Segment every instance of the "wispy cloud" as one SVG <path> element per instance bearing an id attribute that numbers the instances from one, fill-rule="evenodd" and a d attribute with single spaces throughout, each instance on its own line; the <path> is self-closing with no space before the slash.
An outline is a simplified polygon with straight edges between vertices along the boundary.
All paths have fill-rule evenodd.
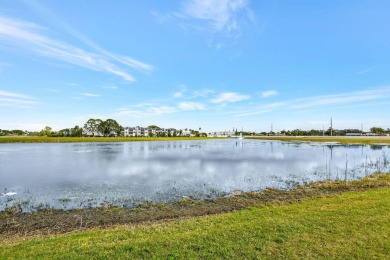
<path id="1" fill-rule="evenodd" d="M 184 96 L 187 91 L 187 86 L 183 84 L 181 84 L 179 85 L 180 89 L 180 90 L 174 93 L 173 96 L 175 98 L 180 98 L 184 97 Z"/>
<path id="2" fill-rule="evenodd" d="M 99 94 L 89 93 L 80 93 L 81 96 L 90 97 L 99 97 L 100 95 Z"/>
<path id="3" fill-rule="evenodd" d="M 244 0 L 187 0 L 182 3 L 182 8 L 180 13 L 181 17 L 189 19 L 194 19 L 208 23 L 214 31 L 222 31 L 230 33 L 239 30 L 239 15 L 244 15 L 250 17 L 249 13 L 248 1 Z"/>
<path id="4" fill-rule="evenodd" d="M 251 110 L 241 111 L 235 112 L 235 115 L 238 116 L 252 116 L 267 113 L 272 111 L 277 108 L 282 107 L 286 104 L 283 102 L 275 102 L 273 103 L 260 105 L 250 109 Z"/>
<path id="5" fill-rule="evenodd" d="M 116 86 L 105 86 L 101 88 L 113 90 L 115 90 L 119 88 Z"/>
<path id="6" fill-rule="evenodd" d="M 13 66 L 11 64 L 0 61 L 0 71 L 4 69 L 3 68 L 9 67 Z"/>
<path id="7" fill-rule="evenodd" d="M 49 92 L 55 93 L 59 93 L 60 91 L 58 89 L 54 88 L 48 88 L 44 89 L 47 90 Z"/>
<path id="8" fill-rule="evenodd" d="M 379 88 L 375 88 L 338 94 L 324 95 L 281 101 L 268 104 L 257 104 L 234 112 L 231 114 L 238 116 L 251 116 L 271 112 L 277 109 L 281 111 L 302 111 L 310 109 L 315 110 L 325 108 L 337 109 L 338 107 L 347 105 L 351 106 L 355 105 L 370 104 L 367 102 L 385 100 L 390 99 L 390 87 L 383 87 Z"/>
<path id="9" fill-rule="evenodd" d="M 131 107 L 125 107 L 118 109 L 118 110 L 115 114 L 115 116 L 122 117 L 130 117 L 137 118 L 152 117 L 161 116 L 167 114 L 171 114 L 177 112 L 177 110 L 175 107 L 166 105 L 161 105 L 150 103 L 145 103 L 141 104 L 135 105 Z"/>
<path id="10" fill-rule="evenodd" d="M 262 97 L 265 98 L 277 95 L 279 94 L 278 91 L 274 90 L 269 90 L 267 91 L 263 91 L 261 94 Z"/>
<path id="11" fill-rule="evenodd" d="M 119 55 L 115 55 L 101 48 L 87 38 L 74 32 L 74 36 L 75 34 L 97 52 L 90 52 L 80 48 L 52 38 L 47 35 L 48 30 L 44 30 L 36 24 L 20 21 L 5 17 L 0 17 L 0 35 L 5 40 L 12 43 L 12 47 L 17 47 L 31 51 L 39 55 L 52 58 L 93 70 L 115 75 L 129 82 L 136 81 L 132 75 L 118 65 L 121 64 L 132 68 L 149 71 L 152 71 L 152 66 L 141 62 L 129 57 Z"/>
<path id="12" fill-rule="evenodd" d="M 210 95 L 211 94 L 216 93 L 212 90 L 210 89 L 204 89 L 202 90 L 196 90 L 192 92 L 192 94 L 191 98 L 197 98 L 201 97 L 204 98 Z"/>
<path id="13" fill-rule="evenodd" d="M 197 102 L 180 102 L 178 105 L 178 107 L 182 110 L 203 110 L 205 109 L 205 105 L 201 103 Z"/>
<path id="14" fill-rule="evenodd" d="M 361 102 L 373 100 L 383 99 L 390 98 L 390 87 L 383 87 L 385 88 L 369 89 L 365 90 L 346 93 L 313 97 L 300 99 L 295 100 L 290 103 L 292 103 L 288 108 L 295 109 L 299 109 L 310 108 L 314 107 L 335 105 L 346 104 Z"/>
<path id="15" fill-rule="evenodd" d="M 237 102 L 249 99 L 250 97 L 247 95 L 245 95 L 233 92 L 226 92 L 222 93 L 215 98 L 209 101 L 212 103 L 217 103 L 215 104 L 222 103 L 228 103 Z"/>
<path id="16" fill-rule="evenodd" d="M 33 98 L 29 96 L 22 94 L 11 92 L 0 90 L 0 106 L 6 107 L 25 108 L 29 108 L 33 105 L 37 104 L 38 102 Z"/>
<path id="17" fill-rule="evenodd" d="M 174 98 L 180 98 L 184 96 L 184 93 L 181 91 L 177 91 L 179 92 L 175 92 L 173 95 Z"/>
<path id="18" fill-rule="evenodd" d="M 365 74 L 370 72 L 376 69 L 374 68 L 376 67 L 370 67 L 366 68 L 360 71 L 358 71 L 358 74 Z"/>

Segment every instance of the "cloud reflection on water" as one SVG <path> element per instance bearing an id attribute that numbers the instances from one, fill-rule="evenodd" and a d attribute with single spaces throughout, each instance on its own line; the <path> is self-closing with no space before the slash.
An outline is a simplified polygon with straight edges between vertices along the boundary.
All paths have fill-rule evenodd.
<path id="1" fill-rule="evenodd" d="M 104 143 L 52 144 L 8 144 L 0 146 L 0 190 L 19 190 L 17 200 L 29 196 L 38 202 L 44 200 L 52 203 L 57 199 L 65 196 L 78 198 L 79 202 L 88 197 L 100 202 L 102 198 L 116 200 L 127 198 L 134 200 L 149 198 L 156 200 L 169 199 L 179 196 L 199 193 L 204 195 L 214 190 L 229 192 L 238 189 L 246 191 L 262 189 L 266 187 L 285 188 L 288 181 L 314 181 L 326 178 L 342 177 L 347 169 L 350 179 L 362 176 L 368 172 L 362 166 L 377 162 L 379 158 L 389 153 L 389 146 L 351 146 L 341 145 L 248 140 L 239 141 L 230 139 L 226 140 L 149 142 Z M 0 201 L 0 210 L 4 205 L 4 201 Z M 369 172 L 376 170 L 370 168 Z"/>

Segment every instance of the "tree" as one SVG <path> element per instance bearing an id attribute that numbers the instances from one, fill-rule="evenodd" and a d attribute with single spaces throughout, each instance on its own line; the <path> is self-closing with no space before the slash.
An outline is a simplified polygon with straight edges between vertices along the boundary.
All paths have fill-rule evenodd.
<path id="1" fill-rule="evenodd" d="M 101 135 L 100 134 L 99 130 L 101 129 L 101 125 L 103 121 L 100 119 L 90 119 L 84 124 L 84 128 L 87 132 L 87 135 L 93 135 L 91 136 L 99 135 Z"/>
<path id="2" fill-rule="evenodd" d="M 116 121 L 112 119 L 108 119 L 105 121 L 103 121 L 100 123 L 98 128 L 100 133 L 101 133 L 105 136 L 116 136 L 120 135 L 120 134 L 123 129 L 123 127 Z"/>
<path id="3" fill-rule="evenodd" d="M 82 135 L 82 128 L 80 128 L 77 124 L 72 130 L 70 135 L 73 137 L 81 137 Z"/>
<path id="4" fill-rule="evenodd" d="M 41 136 L 51 136 L 52 130 L 52 128 L 48 126 L 47 126 L 41 130 L 40 133 Z"/>
<path id="5" fill-rule="evenodd" d="M 157 130 L 162 129 L 156 125 L 151 125 L 147 127 L 150 129 L 155 129 Z"/>
<path id="6" fill-rule="evenodd" d="M 23 135 L 24 133 L 24 131 L 23 130 L 15 129 L 16 130 L 12 130 L 12 134 L 15 135 Z"/>
<path id="7" fill-rule="evenodd" d="M 67 129 L 62 129 L 57 132 L 57 135 L 60 136 L 69 136 L 70 134 L 70 130 L 66 128 Z"/>
<path id="8" fill-rule="evenodd" d="M 372 133 L 381 134 L 385 132 L 385 130 L 383 128 L 379 127 L 373 127 L 371 128 L 370 129 L 370 130 Z"/>

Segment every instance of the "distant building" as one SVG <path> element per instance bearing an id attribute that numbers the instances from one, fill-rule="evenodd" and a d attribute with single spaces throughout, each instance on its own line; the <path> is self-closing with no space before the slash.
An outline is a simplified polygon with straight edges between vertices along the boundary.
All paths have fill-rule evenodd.
<path id="1" fill-rule="evenodd" d="M 82 136 L 91 137 L 103 137 L 103 134 L 101 132 L 97 131 L 90 131 L 84 128 L 83 128 L 82 132 Z"/>
<path id="2" fill-rule="evenodd" d="M 136 137 L 139 136 L 147 137 L 149 133 L 148 128 L 136 126 L 137 127 L 125 127 L 123 133 L 123 134 L 125 137 L 130 136 Z"/>
<path id="3" fill-rule="evenodd" d="M 152 128 L 144 127 L 137 126 L 135 127 L 125 127 L 123 131 L 123 136 L 128 137 L 157 137 L 178 136 L 184 136 L 191 135 L 189 131 L 176 130 L 178 129 L 170 128 L 166 129 L 164 128 L 150 127 Z"/>
<path id="4" fill-rule="evenodd" d="M 208 133 L 207 137 L 229 137 L 236 136 L 235 133 L 236 132 L 230 131 L 221 131 L 219 132 L 212 132 Z"/>

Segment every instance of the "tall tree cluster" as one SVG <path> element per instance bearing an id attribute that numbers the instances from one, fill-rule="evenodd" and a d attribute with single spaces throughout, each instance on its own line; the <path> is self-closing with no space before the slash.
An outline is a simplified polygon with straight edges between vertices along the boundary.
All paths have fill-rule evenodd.
<path id="1" fill-rule="evenodd" d="M 123 128 L 117 121 L 112 119 L 108 119 L 104 121 L 100 119 L 89 119 L 84 125 L 85 130 L 93 135 L 100 135 L 104 136 L 119 135 L 123 129 Z"/>

